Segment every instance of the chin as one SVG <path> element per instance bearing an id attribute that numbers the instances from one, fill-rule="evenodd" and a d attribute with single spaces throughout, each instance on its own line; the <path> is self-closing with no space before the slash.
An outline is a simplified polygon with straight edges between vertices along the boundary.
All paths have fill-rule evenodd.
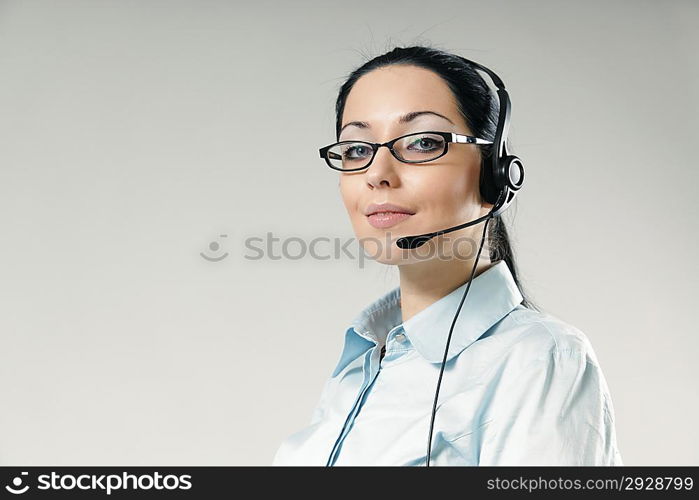
<path id="1" fill-rule="evenodd" d="M 381 264 L 390 265 L 408 264 L 411 257 L 409 251 L 400 248 L 395 244 L 395 240 L 401 236 L 397 236 L 390 235 L 392 240 L 387 240 L 387 236 L 384 232 L 378 235 L 365 235 L 360 246 L 364 255 L 360 258 L 373 261 Z"/>

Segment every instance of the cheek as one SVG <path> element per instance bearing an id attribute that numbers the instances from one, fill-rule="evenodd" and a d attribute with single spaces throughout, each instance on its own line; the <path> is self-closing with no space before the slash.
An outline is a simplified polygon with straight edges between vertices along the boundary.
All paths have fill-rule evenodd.
<path id="1" fill-rule="evenodd" d="M 417 171 L 410 180 L 406 179 L 406 185 L 409 184 L 413 199 L 418 201 L 418 205 L 424 208 L 428 208 L 436 213 L 452 213 L 469 199 L 473 189 L 473 181 L 467 169 L 460 165 L 441 165 L 438 169 Z"/>
<path id="2" fill-rule="evenodd" d="M 341 177 L 339 184 L 339 191 L 346 209 L 351 213 L 356 210 L 359 196 L 359 191 L 357 188 L 357 183 L 348 177 Z"/>

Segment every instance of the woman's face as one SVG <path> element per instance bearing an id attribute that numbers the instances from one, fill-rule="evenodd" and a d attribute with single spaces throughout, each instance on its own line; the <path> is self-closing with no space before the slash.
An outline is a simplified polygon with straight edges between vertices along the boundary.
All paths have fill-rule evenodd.
<path id="1" fill-rule="evenodd" d="M 429 259 L 457 257 L 469 259 L 475 258 L 482 231 L 482 223 L 436 237 L 417 249 L 403 251 L 394 244 L 399 237 L 426 233 L 461 224 L 486 214 L 492 205 L 482 202 L 479 191 L 480 153 L 474 144 L 449 143 L 447 155 L 425 163 L 405 164 L 393 157 L 387 147 L 380 148 L 369 168 L 363 171 L 340 173 L 340 191 L 356 236 L 369 257 L 386 264 L 408 264 Z M 406 134 L 433 130 L 473 135 L 458 111 L 456 101 L 448 86 L 436 73 L 416 66 L 393 65 L 374 70 L 359 78 L 348 95 L 342 118 L 340 140 L 359 140 L 382 143 Z M 407 209 L 412 215 L 395 217 L 367 216 L 369 204 L 390 203 Z M 421 111 L 430 111 L 444 116 L 420 114 L 403 123 L 398 119 L 406 114 Z M 366 127 L 358 126 L 351 122 L 364 122 Z"/>

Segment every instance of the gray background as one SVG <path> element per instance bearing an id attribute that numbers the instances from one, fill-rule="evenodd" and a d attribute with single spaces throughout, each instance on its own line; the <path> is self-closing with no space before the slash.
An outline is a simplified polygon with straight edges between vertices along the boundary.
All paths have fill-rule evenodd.
<path id="1" fill-rule="evenodd" d="M 695 303 L 697 296 L 696 153 L 691 150 L 698 128 L 698 3 L 693 1 L 444 1 L 342 2 L 108 1 L 0 1 L 0 396 L 0 463 L 4 465 L 267 465 L 284 437 L 307 424 L 323 383 L 338 360 L 344 329 L 361 308 L 398 283 L 396 269 L 346 258 L 247 259 L 246 237 L 351 238 L 353 233 L 338 192 L 336 174 L 323 166 L 316 149 L 334 141 L 334 102 L 339 85 L 354 67 L 397 44 L 429 43 L 494 68 L 507 84 L 513 103 L 511 138 L 527 167 L 527 184 L 508 215 L 525 290 L 547 311 L 583 330 L 593 343 L 613 395 L 621 453 L 627 465 L 699 464 Z M 199 253 L 219 254 L 230 253 L 220 262 L 206 261 Z M 207 248 L 212 241 L 222 245 L 216 253 Z M 298 256 L 298 241 L 288 250 Z"/>

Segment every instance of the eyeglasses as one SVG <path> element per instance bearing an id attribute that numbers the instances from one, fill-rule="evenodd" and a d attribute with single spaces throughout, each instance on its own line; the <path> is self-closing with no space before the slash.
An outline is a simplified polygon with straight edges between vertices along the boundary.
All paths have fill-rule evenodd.
<path id="1" fill-rule="evenodd" d="M 394 157 L 403 163 L 422 163 L 434 160 L 446 154 L 450 143 L 485 144 L 492 144 L 492 142 L 481 138 L 449 132 L 428 131 L 404 135 L 382 144 L 363 141 L 341 141 L 319 149 L 320 157 L 324 159 L 329 167 L 336 170 L 346 172 L 363 170 L 370 166 L 380 147 L 386 146 Z"/>

